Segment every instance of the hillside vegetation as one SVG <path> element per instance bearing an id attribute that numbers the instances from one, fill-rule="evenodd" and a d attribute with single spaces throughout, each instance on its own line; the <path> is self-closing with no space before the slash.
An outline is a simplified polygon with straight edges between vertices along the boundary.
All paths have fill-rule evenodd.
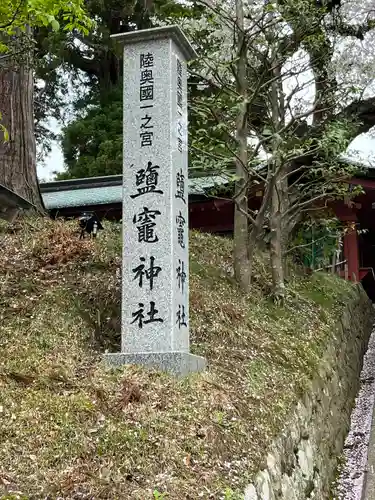
<path id="1" fill-rule="evenodd" d="M 101 361 L 102 352 L 119 350 L 119 321 L 121 266 L 121 226 L 105 223 L 105 229 L 97 240 L 78 240 L 77 224 L 31 219 L 0 226 L 0 499 L 125 499 L 144 500 L 156 498 L 181 499 L 239 499 L 252 474 L 261 466 L 267 444 L 280 431 L 291 407 L 304 390 L 307 381 L 314 374 L 329 336 L 334 334 L 334 323 L 352 286 L 327 274 L 304 275 L 294 270 L 289 280 L 286 304 L 283 308 L 275 306 L 269 298 L 270 280 L 268 262 L 258 255 L 252 293 L 247 297 L 240 293 L 232 277 L 231 240 L 198 233 L 191 233 L 191 331 L 192 351 L 208 358 L 209 371 L 178 380 L 169 376 L 137 367 L 109 370 Z"/>

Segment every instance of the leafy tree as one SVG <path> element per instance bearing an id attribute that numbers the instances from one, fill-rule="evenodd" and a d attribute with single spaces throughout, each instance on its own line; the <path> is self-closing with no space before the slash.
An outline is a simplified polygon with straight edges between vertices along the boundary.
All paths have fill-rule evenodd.
<path id="1" fill-rule="evenodd" d="M 31 0 L 27 2 L 9 0 L 2 3 L 0 9 L 0 31 L 1 37 L 0 50 L 2 54 L 0 58 L 0 109 L 2 113 L 2 124 L 4 135 L 4 140 L 0 146 L 0 182 L 30 201 L 39 209 L 43 208 L 36 175 L 36 151 L 34 129 L 33 104 L 33 90 L 34 86 L 33 67 L 33 30 L 42 27 L 47 30 L 60 30 L 59 17 L 64 21 L 64 31 L 75 31 L 83 33 L 87 33 L 91 23 L 85 13 L 82 0 L 73 0 L 67 3 L 60 0 Z"/>
<path id="2" fill-rule="evenodd" d="M 178 23 L 188 32 L 201 58 L 191 66 L 189 85 L 192 108 L 190 126 L 191 148 L 190 167 L 199 172 L 223 172 L 235 185 L 235 247 L 234 260 L 235 274 L 243 289 L 248 290 L 251 281 L 253 252 L 266 226 L 270 229 L 271 262 L 276 296 L 282 297 L 284 288 L 285 258 L 289 241 L 298 222 L 312 206 L 324 199 L 347 195 L 346 180 L 355 170 L 336 161 L 337 157 L 357 135 L 370 129 L 375 123 L 375 102 L 373 97 L 363 99 L 363 91 L 369 80 L 363 71 L 361 86 L 351 71 L 353 57 L 337 58 L 337 44 L 371 36 L 374 24 L 368 4 L 364 9 L 364 23 L 355 25 L 347 12 L 336 16 L 329 4 L 318 5 L 314 0 L 282 0 L 270 2 L 237 0 L 235 4 L 210 0 L 194 0 L 188 7 L 169 3 L 165 6 L 155 1 L 158 15 L 153 17 L 137 3 L 131 21 L 120 12 L 122 30 L 134 28 L 138 21 L 141 28 L 156 23 Z M 91 107 L 64 130 L 64 149 L 68 170 L 65 176 L 96 175 L 107 171 L 106 164 L 120 172 L 120 138 L 106 133 L 102 128 L 109 127 L 120 134 L 119 122 L 110 126 L 105 119 L 111 106 L 106 96 L 111 95 L 114 103 L 120 94 L 110 91 L 121 83 L 121 56 L 111 44 L 108 35 L 114 32 L 100 9 L 95 13 L 101 24 L 100 37 L 82 39 L 79 46 L 68 39 L 61 45 L 66 65 L 76 71 L 81 70 L 90 91 L 96 90 L 95 99 L 90 101 Z M 107 62 L 109 51 L 116 78 L 109 81 L 101 77 L 103 51 Z M 258 209 L 249 210 L 248 199 L 258 191 L 263 192 Z M 313 98 L 306 99 L 306 90 L 312 87 Z"/>
<path id="3" fill-rule="evenodd" d="M 59 122 L 66 122 L 65 113 L 73 111 L 78 121 L 84 118 L 87 111 L 93 107 L 107 106 L 109 95 L 115 96 L 117 88 L 121 85 L 122 79 L 121 48 L 115 45 L 109 36 L 112 34 L 151 27 L 150 10 L 153 2 L 142 0 L 103 0 L 85 0 L 85 8 L 90 18 L 95 19 L 96 29 L 84 32 L 61 30 L 54 33 L 42 26 L 35 30 L 37 66 L 35 75 L 44 83 L 35 87 L 35 114 L 37 138 L 41 153 L 41 159 L 50 149 L 51 141 L 58 138 L 44 125 L 51 116 Z M 73 96 L 73 101 L 67 106 L 66 95 Z M 64 26 L 64 19 L 59 18 L 59 22 Z M 71 166 L 71 160 L 68 164 L 68 173 Z"/>
<path id="4" fill-rule="evenodd" d="M 203 52 L 208 43 L 212 50 L 196 63 L 195 70 L 208 84 L 218 90 L 216 97 L 198 97 L 194 104 L 203 131 L 206 118 L 217 120 L 213 131 L 193 135 L 193 147 L 201 153 L 199 160 L 203 168 L 214 169 L 219 166 L 235 184 L 233 199 L 235 203 L 234 238 L 234 267 L 236 278 L 244 290 L 249 290 L 254 249 L 266 224 L 270 231 L 270 254 L 275 296 L 282 299 L 284 292 L 285 260 L 288 244 L 294 229 L 304 213 L 323 200 L 347 195 L 346 179 L 353 174 L 354 169 L 337 161 L 337 157 L 357 135 L 370 129 L 375 123 L 375 97 L 363 98 L 363 91 L 369 83 L 364 80 L 362 86 L 351 82 L 346 68 L 354 63 L 353 58 L 337 60 L 336 41 L 346 42 L 348 37 L 362 40 L 367 32 L 370 36 L 374 27 L 369 4 L 363 25 L 354 25 L 347 12 L 334 16 L 330 4 L 319 5 L 313 0 L 285 0 L 249 3 L 244 0 L 238 0 L 234 3 L 197 0 L 200 5 L 205 5 L 207 14 L 204 22 L 192 23 L 187 27 L 199 47 L 202 30 L 205 34 Z M 260 206 L 254 209 L 249 208 L 248 199 L 257 191 L 261 191 Z M 236 173 L 234 177 L 227 168 L 236 163 Z M 260 167 L 260 152 L 263 152 L 263 165 Z M 312 96 L 306 97 L 307 89 Z"/>
<path id="5" fill-rule="evenodd" d="M 96 103 L 87 110 L 85 109 L 83 116 L 76 119 L 63 129 L 62 136 L 62 146 L 64 155 L 66 170 L 56 175 L 57 179 L 61 179 L 88 177 L 118 174 L 122 173 L 122 145 L 123 141 L 122 88 L 117 88 L 108 95 L 108 101 L 103 99 L 100 104 Z"/>
<path id="6" fill-rule="evenodd" d="M 61 119 L 61 91 L 64 87 L 63 71 L 69 73 L 75 83 L 74 90 L 76 97 L 73 105 L 75 117 L 62 131 L 62 144 L 65 162 L 65 171 L 56 176 L 60 179 L 120 173 L 122 169 L 122 47 L 115 46 L 110 38 L 111 34 L 160 25 L 165 20 L 172 23 L 201 16 L 204 10 L 202 6 L 192 7 L 173 1 L 167 3 L 161 0 L 154 0 L 152 9 L 142 1 L 127 1 L 120 6 L 117 0 L 106 0 L 104 4 L 94 1 L 86 3 L 90 15 L 97 20 L 98 25 L 97 30 L 77 39 L 75 34 L 51 34 L 47 37 L 42 30 L 39 35 L 39 46 L 41 61 L 38 70 L 38 75 L 46 81 L 46 85 L 38 91 L 37 123 L 40 140 L 48 148 L 48 141 L 53 138 L 41 124 L 51 113 L 56 119 Z M 196 88 L 201 80 L 193 76 L 189 82 L 189 90 L 191 94 L 202 92 Z"/>
<path id="7" fill-rule="evenodd" d="M 342 241 L 342 237 L 346 228 L 337 219 L 333 213 L 330 218 L 328 212 L 322 217 L 307 217 L 299 226 L 288 250 L 288 254 L 292 255 L 295 261 L 302 262 L 304 266 L 314 270 L 324 269 L 336 271 L 334 267 L 337 263 L 337 257 Z"/>

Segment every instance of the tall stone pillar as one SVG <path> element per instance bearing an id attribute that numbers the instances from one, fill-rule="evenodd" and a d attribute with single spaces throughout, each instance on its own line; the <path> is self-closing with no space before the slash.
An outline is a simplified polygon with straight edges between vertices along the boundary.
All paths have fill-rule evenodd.
<path id="1" fill-rule="evenodd" d="M 189 353 L 189 262 L 188 239 L 188 160 L 187 133 L 187 63 L 195 54 L 184 34 L 176 25 L 160 28 L 132 32 L 112 36 L 124 44 L 124 119 L 123 216 L 122 329 L 121 353 L 105 354 L 106 360 L 113 364 L 142 364 L 182 375 L 205 368 L 205 359 Z"/>

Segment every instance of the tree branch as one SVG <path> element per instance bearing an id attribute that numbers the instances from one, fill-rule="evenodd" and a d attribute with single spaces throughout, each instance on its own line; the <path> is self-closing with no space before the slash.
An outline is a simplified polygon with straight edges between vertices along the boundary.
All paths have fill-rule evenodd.
<path id="1" fill-rule="evenodd" d="M 375 19 L 367 19 L 366 23 L 361 25 L 349 25 L 342 23 L 329 24 L 327 27 L 327 30 L 338 34 L 345 37 L 347 36 L 356 38 L 360 40 L 364 40 L 365 34 L 375 28 Z"/>
<path id="2" fill-rule="evenodd" d="M 20 0 L 20 1 L 10 21 L 3 25 L 0 25 L 0 30 L 5 29 L 11 26 L 14 22 L 16 18 L 20 11 L 21 7 L 24 3 L 24 0 Z"/>
<path id="3" fill-rule="evenodd" d="M 100 62 L 96 58 L 90 59 L 85 58 L 82 54 L 78 48 L 72 47 L 66 44 L 61 51 L 60 55 L 64 62 L 76 68 L 77 68 L 90 75 L 97 76 L 99 75 L 99 66 Z"/>
<path id="4" fill-rule="evenodd" d="M 353 127 L 352 136 L 353 139 L 359 135 L 368 132 L 375 124 L 375 97 L 373 97 L 363 100 L 357 100 L 353 102 L 336 115 L 334 119 L 339 121 L 342 120 L 353 120 L 353 116 L 357 119 L 357 123 L 355 127 Z"/>

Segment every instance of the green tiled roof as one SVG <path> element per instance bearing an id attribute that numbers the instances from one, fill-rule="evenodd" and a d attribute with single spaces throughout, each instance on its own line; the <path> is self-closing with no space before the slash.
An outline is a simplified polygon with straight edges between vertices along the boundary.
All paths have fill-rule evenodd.
<path id="1" fill-rule="evenodd" d="M 54 183 L 41 184 L 41 190 L 44 203 L 47 210 L 59 209 L 73 207 L 113 204 L 122 202 L 122 184 L 113 185 L 105 186 L 105 178 L 101 178 L 103 185 L 98 187 L 98 179 L 95 179 L 96 187 L 77 187 L 69 189 L 69 181 L 57 182 L 56 183 L 56 189 L 54 189 Z M 189 179 L 188 183 L 189 187 L 189 195 L 206 195 L 206 190 L 217 186 L 221 186 L 227 183 L 228 179 L 222 176 L 211 176 L 209 177 L 200 177 Z M 90 185 L 90 179 L 81 179 L 82 185 Z M 48 190 L 43 187 L 48 185 Z M 66 186 L 64 186 L 64 182 L 67 182 Z"/>
<path id="2" fill-rule="evenodd" d="M 92 188 L 77 189 L 57 191 L 55 192 L 42 193 L 43 200 L 46 208 L 50 210 L 53 209 L 94 205 L 120 203 L 122 196 L 122 185 L 118 186 L 108 186 Z"/>
<path id="3" fill-rule="evenodd" d="M 44 183 L 40 185 L 43 200 L 47 210 L 80 207 L 96 205 L 119 204 L 122 202 L 122 174 L 102 177 L 77 179 Z M 207 191 L 218 186 L 222 186 L 229 183 L 229 177 L 222 175 L 210 176 L 190 178 L 188 182 L 189 188 L 189 195 L 202 196 L 206 195 Z M 361 161 L 356 161 L 343 155 L 339 158 L 345 163 L 349 163 L 364 168 L 366 168 Z M 265 164 L 260 164 L 258 168 L 263 168 Z"/>

